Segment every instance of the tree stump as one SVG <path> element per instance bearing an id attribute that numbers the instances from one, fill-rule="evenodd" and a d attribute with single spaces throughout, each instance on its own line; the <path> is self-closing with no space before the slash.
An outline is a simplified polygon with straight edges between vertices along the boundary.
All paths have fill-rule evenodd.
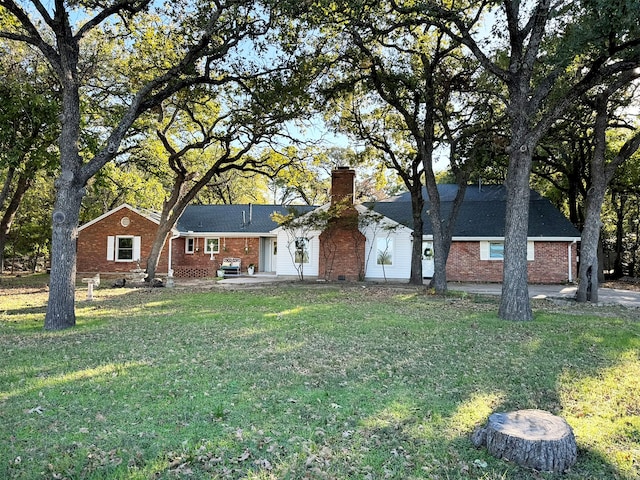
<path id="1" fill-rule="evenodd" d="M 490 415 L 487 425 L 476 430 L 472 436 L 472 441 L 476 447 L 486 445 L 488 452 L 493 456 L 511 461 L 521 466 L 535 469 L 541 471 L 560 473 L 574 465 L 577 459 L 577 447 L 573 431 L 564 419 L 542 410 L 522 410 L 514 412 L 496 413 Z"/>

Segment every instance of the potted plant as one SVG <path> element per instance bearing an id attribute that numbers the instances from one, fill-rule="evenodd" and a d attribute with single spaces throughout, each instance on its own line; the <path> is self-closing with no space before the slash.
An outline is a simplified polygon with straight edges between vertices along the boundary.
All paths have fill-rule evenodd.
<path id="1" fill-rule="evenodd" d="M 254 275 L 255 270 L 255 266 L 252 262 L 252 264 L 249 264 L 248 267 L 247 271 L 249 275 Z"/>

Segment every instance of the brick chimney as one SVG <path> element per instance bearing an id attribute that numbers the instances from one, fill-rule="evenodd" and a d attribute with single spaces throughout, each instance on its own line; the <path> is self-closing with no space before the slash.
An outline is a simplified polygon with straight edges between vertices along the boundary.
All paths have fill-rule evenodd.
<path id="1" fill-rule="evenodd" d="M 330 220 L 327 227 L 320 235 L 319 277 L 331 281 L 358 281 L 364 274 L 365 238 L 358 228 L 358 213 L 354 206 L 355 192 L 355 170 L 345 167 L 338 167 L 332 171 L 331 205 L 330 210 L 337 206 L 339 207 L 334 209 L 337 216 Z"/>
<path id="2" fill-rule="evenodd" d="M 351 169 L 348 167 L 338 167 L 332 171 L 331 200 L 331 206 L 346 200 L 348 204 L 353 205 L 355 197 L 355 170 Z"/>

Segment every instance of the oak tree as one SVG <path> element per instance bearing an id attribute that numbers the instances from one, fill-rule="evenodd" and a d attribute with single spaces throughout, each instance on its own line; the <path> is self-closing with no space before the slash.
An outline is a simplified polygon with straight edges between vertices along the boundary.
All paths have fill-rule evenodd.
<path id="1" fill-rule="evenodd" d="M 18 212 L 28 191 L 37 181 L 42 172 L 53 173 L 56 164 L 57 154 L 55 142 L 59 132 L 57 117 L 59 110 L 55 92 L 52 88 L 50 77 L 37 58 L 26 48 L 9 49 L 6 41 L 1 43 L 0 50 L 0 177 L 3 181 L 0 193 L 0 272 L 4 270 L 4 249 Z"/>
<path id="2" fill-rule="evenodd" d="M 341 54 L 335 61 L 326 92 L 332 101 L 336 126 L 378 153 L 387 168 L 400 178 L 409 192 L 411 200 L 413 237 L 411 263 L 410 284 L 423 284 L 422 270 L 425 197 L 424 186 L 430 201 L 428 212 L 433 234 L 435 268 L 432 285 L 439 294 L 446 292 L 446 265 L 455 218 L 465 192 L 469 169 L 464 157 L 457 154 L 461 138 L 470 132 L 461 126 L 473 125 L 474 112 L 469 101 L 473 96 L 475 61 L 463 52 L 458 41 L 450 38 L 438 27 L 427 22 L 421 23 L 414 13 L 397 9 L 386 3 L 345 2 L 335 28 L 330 32 L 342 41 Z M 438 149 L 447 150 L 449 162 L 459 185 L 458 194 L 450 214 L 445 218 L 441 208 L 434 167 Z"/>
<path id="3" fill-rule="evenodd" d="M 253 51 L 252 41 L 264 36 L 270 25 L 270 7 L 259 2 L 244 0 L 220 0 L 212 2 L 175 1 L 163 5 L 147 0 L 88 0 L 43 2 L 39 0 L 0 0 L 0 15 L 3 19 L 0 38 L 29 45 L 39 51 L 56 76 L 60 94 L 60 173 L 56 181 L 56 201 L 53 214 L 52 255 L 50 293 L 44 328 L 54 330 L 75 326 L 76 236 L 81 205 L 87 183 L 105 164 L 113 159 L 126 141 L 133 125 L 139 117 L 179 92 L 200 84 L 215 84 L 242 69 L 246 52 Z M 92 95 L 100 100 L 90 103 L 96 108 L 103 108 L 110 113 L 102 116 L 102 125 L 92 125 L 99 141 L 92 154 L 83 156 L 82 151 L 84 98 Z M 92 36 L 100 34 L 106 43 L 119 42 L 106 63 L 92 63 L 92 50 L 85 48 Z M 120 68 L 128 61 L 136 68 Z M 154 39 L 153 44 L 144 40 L 150 37 Z"/>
<path id="4" fill-rule="evenodd" d="M 637 2 L 627 1 L 612 3 L 599 0 L 586 0 L 582 2 L 568 2 L 503 0 L 499 2 L 482 2 L 459 6 L 432 2 L 396 2 L 402 11 L 421 12 L 432 21 L 433 15 L 443 19 L 439 24 L 453 38 L 466 45 L 486 70 L 496 77 L 505 87 L 504 101 L 509 120 L 509 164 L 506 182 L 507 198 L 502 295 L 499 311 L 500 318 L 512 320 L 531 320 L 533 316 L 528 295 L 526 250 L 529 213 L 530 179 L 534 151 L 543 136 L 568 107 L 589 90 L 633 67 L 639 55 L 640 36 L 637 31 Z M 493 18 L 494 23 L 490 33 L 480 27 L 486 18 Z"/>

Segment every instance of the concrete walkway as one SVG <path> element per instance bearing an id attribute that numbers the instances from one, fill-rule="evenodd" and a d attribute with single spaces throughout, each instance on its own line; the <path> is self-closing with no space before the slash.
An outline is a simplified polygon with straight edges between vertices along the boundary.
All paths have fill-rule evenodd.
<path id="1" fill-rule="evenodd" d="M 265 283 L 272 283 L 276 282 L 287 281 L 286 280 L 273 274 L 263 273 L 257 273 L 253 275 L 247 275 L 231 276 L 217 281 L 216 283 L 222 285 L 245 285 Z"/>
<path id="2" fill-rule="evenodd" d="M 607 288 L 600 288 L 598 292 L 598 304 L 605 305 L 613 305 L 617 304 L 629 307 L 640 308 L 640 292 L 635 291 Z M 529 286 L 529 294 L 531 298 L 538 299 L 546 299 L 544 298 L 570 300 L 574 299 L 578 287 L 574 285 L 537 285 L 533 284 Z M 477 284 L 455 283 L 448 283 L 449 290 L 457 290 L 472 293 L 501 296 L 502 284 Z"/>

